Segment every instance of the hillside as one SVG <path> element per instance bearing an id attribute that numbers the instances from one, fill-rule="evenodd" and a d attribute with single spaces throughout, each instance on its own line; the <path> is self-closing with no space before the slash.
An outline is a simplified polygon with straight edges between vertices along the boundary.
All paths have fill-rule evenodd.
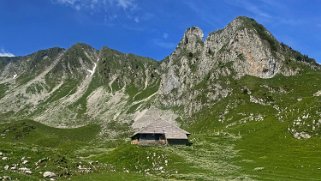
<path id="1" fill-rule="evenodd" d="M 221 30 L 211 33 L 205 39 L 201 29 L 197 27 L 187 29 L 174 52 L 160 62 L 147 58 L 131 54 L 127 54 L 105 47 L 99 51 L 85 44 L 79 43 L 68 49 L 54 48 L 39 51 L 28 56 L 8 58 L 0 56 L 0 133 L 2 137 L 0 152 L 9 157 L 9 162 L 0 162 L 0 168 L 20 162 L 21 157 L 30 157 L 28 166 L 33 170 L 32 175 L 9 169 L 1 171 L 0 175 L 10 175 L 14 178 L 27 178 L 37 180 L 46 169 L 50 169 L 64 178 L 104 180 L 107 176 L 115 180 L 130 178 L 138 180 L 168 178 L 179 180 L 243 180 L 292 180 L 319 179 L 321 175 L 320 154 L 321 109 L 320 105 L 321 87 L 321 70 L 316 61 L 284 44 L 277 41 L 270 32 L 254 20 L 246 17 L 238 17 Z M 181 126 L 192 133 L 191 141 L 193 145 L 189 147 L 138 147 L 130 145 L 126 140 L 133 131 L 160 118 Z M 46 166 L 36 167 L 33 163 L 48 156 Z M 55 168 L 54 163 L 59 163 L 60 167 Z M 79 169 L 79 165 L 88 169 Z M 93 165 L 93 161 L 97 161 L 97 165 Z M 59 160 L 64 155 L 63 161 Z"/>

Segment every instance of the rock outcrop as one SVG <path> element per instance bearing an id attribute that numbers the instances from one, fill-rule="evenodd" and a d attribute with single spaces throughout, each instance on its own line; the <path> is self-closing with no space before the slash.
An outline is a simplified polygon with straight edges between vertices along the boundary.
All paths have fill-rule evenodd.
<path id="1" fill-rule="evenodd" d="M 231 76 L 235 78 L 239 78 L 245 75 L 249 75 L 264 78 L 270 78 L 279 73 L 283 65 L 284 57 L 280 52 L 278 52 L 280 45 L 272 35 L 261 25 L 256 22 L 252 19 L 244 17 L 238 17 L 229 24 L 223 29 L 212 33 L 203 41 L 203 31 L 196 27 L 188 28 L 176 49 L 166 60 L 161 63 L 162 71 L 160 88 L 159 92 L 162 98 L 160 101 L 166 106 L 184 106 L 184 113 L 190 115 L 208 105 L 212 104 L 219 99 L 228 95 L 230 91 L 221 84 L 219 78 Z M 208 102 L 205 102 L 197 99 L 204 93 L 210 95 L 216 96 L 205 96 Z M 200 84 L 205 78 L 208 84 L 203 84 L 201 90 L 197 90 Z"/>

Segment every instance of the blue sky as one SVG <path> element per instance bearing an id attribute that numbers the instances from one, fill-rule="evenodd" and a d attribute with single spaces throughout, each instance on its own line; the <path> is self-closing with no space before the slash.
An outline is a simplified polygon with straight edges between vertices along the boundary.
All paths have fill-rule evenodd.
<path id="1" fill-rule="evenodd" d="M 172 52 L 181 38 L 185 30 L 191 26 L 198 26 L 207 34 L 225 26 L 236 17 L 242 15 L 252 17 L 262 24 L 279 40 L 289 45 L 293 48 L 320 61 L 321 57 L 321 10 L 321 1 L 316 0 L 210 0 L 0 0 L 0 55 L 26 55 L 39 50 L 57 46 L 67 48 L 78 42 L 85 42 L 98 49 L 105 46 L 125 52 L 149 57 L 160 60 Z"/>

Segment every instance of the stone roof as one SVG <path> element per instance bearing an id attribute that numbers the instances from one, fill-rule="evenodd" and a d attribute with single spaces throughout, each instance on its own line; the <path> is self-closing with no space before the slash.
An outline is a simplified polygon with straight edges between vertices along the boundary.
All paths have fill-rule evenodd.
<path id="1" fill-rule="evenodd" d="M 135 132 L 133 136 L 134 136 L 138 134 L 165 134 L 166 139 L 187 139 L 187 135 L 190 135 L 190 133 L 174 125 L 162 120 L 158 120 L 158 121 L 150 123 L 150 124 L 140 129 L 139 131 Z"/>

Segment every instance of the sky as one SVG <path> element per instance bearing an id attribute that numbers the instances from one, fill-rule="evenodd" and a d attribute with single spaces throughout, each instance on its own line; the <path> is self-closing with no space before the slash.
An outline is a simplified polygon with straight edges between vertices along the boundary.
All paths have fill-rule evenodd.
<path id="1" fill-rule="evenodd" d="M 54 47 L 60 47 L 67 48 L 78 42 L 86 43 L 97 49 L 106 46 L 127 53 L 132 53 L 156 59 L 161 60 L 173 51 L 188 27 L 197 26 L 202 29 L 206 37 L 209 33 L 223 28 L 237 16 L 247 16 L 253 18 L 266 27 L 278 40 L 311 57 L 321 61 L 321 19 L 321 0 L 200 0 L 0 0 L 0 56 L 20 56 L 27 55 L 39 50 Z"/>

